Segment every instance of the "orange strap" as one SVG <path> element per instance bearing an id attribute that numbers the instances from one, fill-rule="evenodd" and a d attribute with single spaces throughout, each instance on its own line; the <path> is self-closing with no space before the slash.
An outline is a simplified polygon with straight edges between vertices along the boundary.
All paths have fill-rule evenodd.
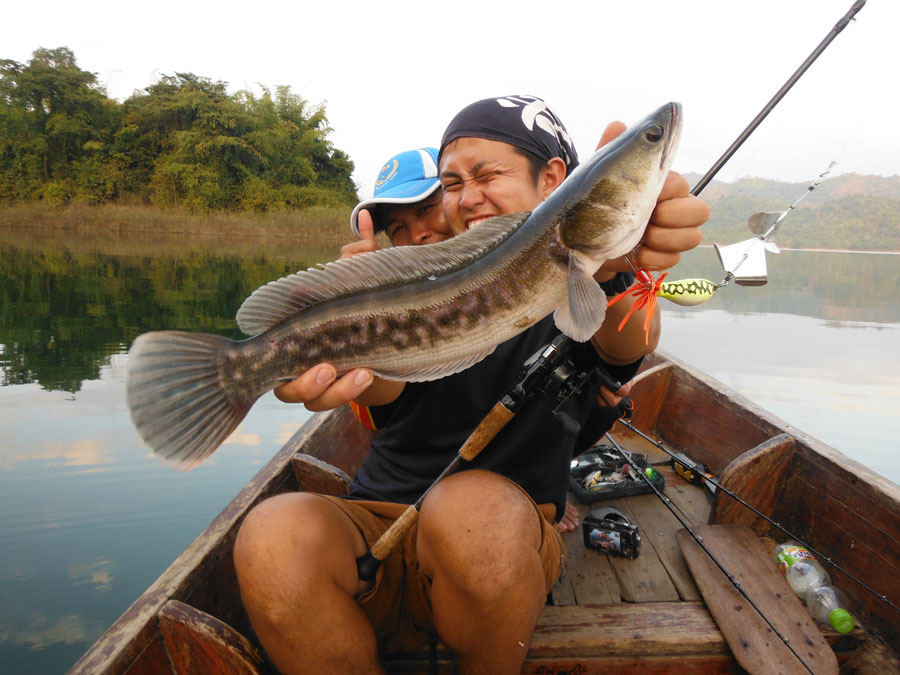
<path id="1" fill-rule="evenodd" d="M 355 417 L 363 427 L 371 431 L 378 431 L 377 427 L 374 422 L 371 412 L 368 406 L 361 406 L 350 400 L 349 405 Z"/>

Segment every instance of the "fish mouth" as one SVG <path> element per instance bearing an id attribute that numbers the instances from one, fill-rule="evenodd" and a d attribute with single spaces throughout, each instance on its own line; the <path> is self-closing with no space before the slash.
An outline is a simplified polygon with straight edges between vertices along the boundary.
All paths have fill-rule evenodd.
<path id="1" fill-rule="evenodd" d="M 669 160 L 671 155 L 677 147 L 679 142 L 682 124 L 682 119 L 681 115 L 682 107 L 680 103 L 671 101 L 668 105 L 668 123 L 664 125 L 665 131 L 664 147 L 660 157 L 659 168 L 663 169 Z"/>

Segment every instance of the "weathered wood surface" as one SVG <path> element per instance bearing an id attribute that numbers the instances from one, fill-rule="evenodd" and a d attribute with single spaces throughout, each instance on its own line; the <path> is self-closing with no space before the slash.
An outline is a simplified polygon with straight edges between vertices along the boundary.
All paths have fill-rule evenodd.
<path id="1" fill-rule="evenodd" d="M 740 665 L 751 674 L 786 673 L 806 674 L 811 671 L 817 675 L 838 675 L 837 659 L 816 624 L 768 557 L 754 532 L 748 528 L 734 525 L 707 525 L 694 529 L 705 545 L 782 636 L 787 638 L 796 655 L 791 651 L 741 593 L 734 586 L 686 530 L 679 531 L 677 537 L 706 604 Z"/>
<path id="2" fill-rule="evenodd" d="M 633 603 L 678 601 L 679 594 L 662 561 L 647 538 L 645 528 L 640 527 L 633 505 L 636 501 L 643 501 L 648 508 L 652 508 L 652 503 L 645 501 L 650 498 L 658 502 L 656 495 L 641 495 L 624 498 L 608 500 L 602 503 L 621 510 L 632 524 L 638 524 L 641 536 L 641 546 L 638 558 L 631 560 L 611 556 L 609 562 L 615 572 L 621 588 L 623 601 Z"/>
<path id="3" fill-rule="evenodd" d="M 265 667 L 263 659 L 254 645 L 230 626 L 207 614 L 178 601 L 169 601 L 160 611 L 158 616 L 160 630 L 175 675 L 196 675 L 202 673 L 214 673 L 224 675 L 258 675 Z"/>
<path id="4" fill-rule="evenodd" d="M 685 453 L 706 465 L 713 474 L 720 475 L 727 464 L 747 450 L 782 432 L 772 420 L 768 419 L 761 408 L 710 378 L 679 363 L 683 367 L 672 370 L 659 412 L 652 429 L 672 450 Z"/>
<path id="5" fill-rule="evenodd" d="M 554 673 L 677 673 L 690 672 L 713 673 L 733 673 L 740 672 L 720 632 L 703 604 L 698 602 L 664 602 L 645 605 L 625 603 L 601 606 L 546 606 L 538 622 L 523 672 L 536 675 Z M 427 673 L 426 651 L 420 651 L 391 660 L 388 670 L 392 673 Z M 438 672 L 445 673 L 453 672 L 446 654 L 442 649 Z"/>
<path id="6" fill-rule="evenodd" d="M 560 577 L 551 591 L 553 605 L 560 606 L 582 604 L 608 604 L 621 602 L 621 593 L 618 581 L 610 563 L 608 555 L 584 547 L 582 530 L 580 525 L 575 530 L 562 535 L 567 552 L 567 558 Z M 570 494 L 569 502 L 577 507 L 580 522 L 589 514 L 590 506 L 579 503 Z"/>
<path id="7" fill-rule="evenodd" d="M 739 497 L 763 514 L 772 514 L 780 498 L 796 447 L 795 439 L 787 434 L 779 434 L 742 454 L 728 465 L 723 471 L 717 482 L 723 487 Z M 748 526 L 759 536 L 768 534 L 772 525 L 739 502 L 723 492 L 719 497 L 710 522 Z"/>
<path id="8" fill-rule="evenodd" d="M 799 444 L 789 477 L 780 493 L 781 498 L 774 511 L 774 518 L 822 554 L 887 596 L 896 606 L 900 606 L 900 521 L 900 487 L 879 476 L 872 476 L 870 471 L 814 439 L 806 438 Z M 851 596 L 851 610 L 861 616 L 863 622 L 896 649 L 900 646 L 900 613 L 861 588 L 838 571 L 830 569 L 835 583 Z M 773 528 L 770 537 L 783 539 Z"/>
<path id="9" fill-rule="evenodd" d="M 759 407 L 707 375 L 657 350 L 645 360 L 646 368 L 664 360 L 673 364 L 669 387 L 653 431 L 673 449 L 686 452 L 705 464 L 718 476 L 741 454 L 785 433 L 795 440 L 795 450 L 783 484 L 779 485 L 770 516 L 787 529 L 900 606 L 900 499 L 899 486 Z M 896 650 L 900 651 L 900 613 L 832 568 L 836 584 L 850 596 L 851 608 L 866 625 Z M 773 526 L 767 534 L 781 541 L 787 537 Z M 632 396 L 639 405 L 639 395 L 633 391 Z M 722 503 L 727 497 L 720 495 L 718 499 Z"/>
<path id="10" fill-rule="evenodd" d="M 651 433 L 660 414 L 673 370 L 671 364 L 666 362 L 651 364 L 650 359 L 645 359 L 646 367 L 642 369 L 634 379 L 631 397 L 634 404 L 631 421 L 633 425 L 646 433 Z M 635 435 L 631 432 L 626 430 L 619 433 Z"/>
<path id="11" fill-rule="evenodd" d="M 622 500 L 627 504 L 626 515 L 639 527 L 642 539 L 642 548 L 641 555 L 655 555 L 660 561 L 663 569 L 668 576 L 679 598 L 683 600 L 699 601 L 701 597 L 676 540 L 675 534 L 682 526 L 657 495 L 648 494 Z M 689 520 L 690 526 L 696 523 Z"/>
<path id="12" fill-rule="evenodd" d="M 677 474 L 669 464 L 654 467 L 665 477 L 666 483 L 665 494 L 673 503 L 678 510 L 690 523 L 703 524 L 708 523 L 713 506 L 713 499 L 709 492 L 703 487 L 699 487 L 691 484 Z"/>
<path id="13" fill-rule="evenodd" d="M 292 457 L 291 462 L 297 482 L 300 491 L 337 496 L 345 495 L 349 493 L 350 476 L 345 472 L 329 463 L 304 453 L 297 453 Z"/>

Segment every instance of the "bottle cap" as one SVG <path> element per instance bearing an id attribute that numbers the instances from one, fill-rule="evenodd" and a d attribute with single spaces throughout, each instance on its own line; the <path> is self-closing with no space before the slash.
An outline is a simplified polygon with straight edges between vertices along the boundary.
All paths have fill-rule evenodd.
<path id="1" fill-rule="evenodd" d="M 831 625 L 840 633 L 846 633 L 852 630 L 854 626 L 854 620 L 848 611 L 840 607 L 829 612 L 828 618 Z"/>

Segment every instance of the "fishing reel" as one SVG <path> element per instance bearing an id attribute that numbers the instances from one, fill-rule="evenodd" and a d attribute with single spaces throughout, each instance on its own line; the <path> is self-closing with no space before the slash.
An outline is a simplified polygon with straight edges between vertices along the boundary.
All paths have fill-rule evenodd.
<path id="1" fill-rule="evenodd" d="M 611 377 L 599 366 L 587 371 L 580 371 L 568 355 L 575 341 L 561 333 L 547 345 L 533 354 L 523 365 L 518 383 L 514 389 L 506 398 L 515 406 L 536 393 L 555 399 L 559 402 L 552 412 L 557 414 L 569 399 L 580 392 L 586 384 L 595 378 L 604 386 L 612 392 L 618 391 L 622 385 Z M 626 416 L 630 416 L 631 402 L 626 396 L 618 406 Z M 505 399 L 504 403 L 509 408 Z"/>
<path id="2" fill-rule="evenodd" d="M 616 507 L 593 507 L 589 516 L 585 517 L 582 524 L 584 547 L 614 556 L 629 559 L 636 559 L 639 554 L 641 540 L 638 527 L 630 522 L 623 512 Z"/>
<path id="3" fill-rule="evenodd" d="M 578 372 L 573 361 L 568 357 L 573 342 L 561 333 L 549 343 L 536 352 L 523 364 L 519 380 L 514 389 L 508 396 L 518 403 L 531 396 L 537 394 L 556 398 L 561 401 L 560 406 L 572 395 L 573 379 L 577 378 Z"/>

